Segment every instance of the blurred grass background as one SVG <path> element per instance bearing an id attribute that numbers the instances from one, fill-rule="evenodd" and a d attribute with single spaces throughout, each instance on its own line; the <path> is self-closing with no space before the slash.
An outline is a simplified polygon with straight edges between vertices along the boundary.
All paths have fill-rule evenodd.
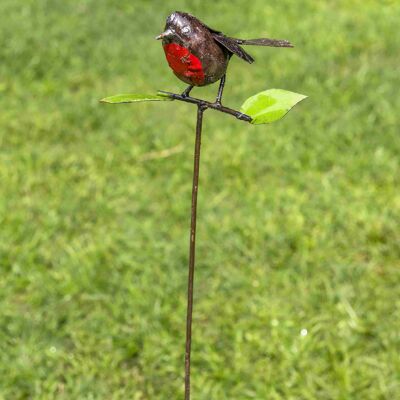
<path id="1" fill-rule="evenodd" d="M 182 91 L 185 86 L 169 71 L 160 43 L 154 40 L 170 11 L 185 10 L 230 35 L 247 38 L 266 36 L 289 39 L 297 45 L 294 50 L 248 47 L 257 62 L 251 66 L 234 57 L 230 64 L 224 104 L 235 108 L 255 92 L 275 87 L 307 94 L 310 98 L 276 125 L 254 127 L 210 111 L 205 117 L 200 184 L 193 357 L 193 399 L 400 399 L 400 258 L 399 125 L 400 5 L 399 1 L 339 0 L 333 2 L 241 0 L 222 1 L 64 0 L 1 0 L 0 5 L 0 274 L 0 399 L 182 399 L 182 384 L 190 201 L 195 115 L 195 107 L 178 103 L 107 106 L 97 103 L 100 98 L 122 92 Z M 193 91 L 195 96 L 214 99 L 217 85 Z"/>

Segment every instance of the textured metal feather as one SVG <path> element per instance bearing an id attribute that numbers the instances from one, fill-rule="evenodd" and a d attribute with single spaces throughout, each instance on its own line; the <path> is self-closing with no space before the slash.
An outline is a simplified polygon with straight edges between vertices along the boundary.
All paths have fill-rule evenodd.
<path id="1" fill-rule="evenodd" d="M 232 53 L 251 64 L 255 61 L 253 57 L 251 56 L 241 48 L 236 40 L 225 36 L 223 34 L 211 32 L 214 39 Z"/>
<path id="2" fill-rule="evenodd" d="M 286 40 L 274 39 L 265 38 L 253 39 L 244 40 L 246 39 L 229 38 L 239 44 L 246 45 L 268 46 L 271 47 L 294 47 L 290 42 Z"/>

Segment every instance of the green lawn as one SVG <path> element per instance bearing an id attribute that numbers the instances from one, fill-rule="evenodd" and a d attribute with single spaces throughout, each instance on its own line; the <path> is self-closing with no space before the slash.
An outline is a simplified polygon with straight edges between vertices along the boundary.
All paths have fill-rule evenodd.
<path id="1" fill-rule="evenodd" d="M 183 365 L 190 202 L 196 107 L 181 103 L 154 103 L 118 106 L 99 105 L 98 99 L 121 92 L 181 91 L 186 87 L 170 73 L 161 46 L 154 38 L 163 29 L 166 16 L 175 9 L 188 11 L 232 36 L 252 38 L 266 35 L 294 41 L 296 49 L 246 48 L 257 59 L 254 65 L 231 59 L 224 103 L 236 109 L 249 96 L 274 86 L 310 96 L 276 125 L 251 126 L 210 110 L 205 114 L 200 181 L 193 359 L 193 400 L 400 399 L 400 95 L 400 5 L 399 1 L 343 0 L 318 2 L 313 0 L 249 1 L 75 0 L 0 0 L 0 400 L 72 400 L 174 400 L 183 398 Z M 194 90 L 193 95 L 213 100 L 218 88 L 214 86 Z"/>

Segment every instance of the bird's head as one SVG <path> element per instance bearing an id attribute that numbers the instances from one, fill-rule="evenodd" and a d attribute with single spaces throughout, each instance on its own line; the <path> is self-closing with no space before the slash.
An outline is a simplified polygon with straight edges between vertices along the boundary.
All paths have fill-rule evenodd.
<path id="1" fill-rule="evenodd" d="M 193 32 L 193 17 L 189 14 L 182 12 L 177 11 L 168 16 L 166 23 L 164 32 L 155 38 L 158 40 L 162 39 L 164 44 L 171 43 L 171 42 L 184 44 L 185 42 L 189 40 Z"/>

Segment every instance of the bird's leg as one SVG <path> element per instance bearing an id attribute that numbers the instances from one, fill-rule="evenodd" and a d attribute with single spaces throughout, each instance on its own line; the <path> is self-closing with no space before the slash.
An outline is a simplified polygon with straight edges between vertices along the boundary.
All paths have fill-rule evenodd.
<path id="1" fill-rule="evenodd" d="M 215 103 L 215 104 L 220 105 L 221 105 L 221 101 L 224 87 L 226 79 L 226 74 L 224 74 L 220 81 L 220 84 L 217 97 Z"/>
<path id="2" fill-rule="evenodd" d="M 188 97 L 190 93 L 190 92 L 193 88 L 194 87 L 193 85 L 189 85 L 182 94 L 182 97 Z"/>

